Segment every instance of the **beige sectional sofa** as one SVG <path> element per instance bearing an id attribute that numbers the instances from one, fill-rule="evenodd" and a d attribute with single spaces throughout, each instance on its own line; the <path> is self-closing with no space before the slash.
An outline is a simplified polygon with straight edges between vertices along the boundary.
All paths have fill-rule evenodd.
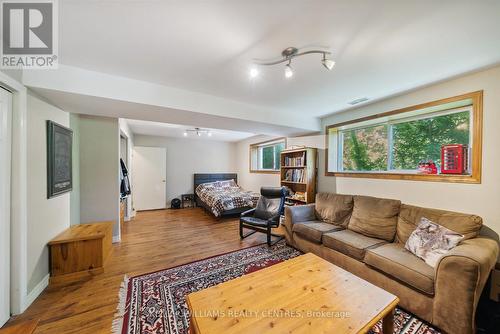
<path id="1" fill-rule="evenodd" d="M 305 252 L 312 252 L 364 279 L 400 297 L 400 306 L 449 334 L 473 333 L 475 329 L 474 320 L 476 307 L 483 288 L 491 270 L 495 265 L 498 255 L 498 245 L 496 241 L 479 235 L 483 220 L 478 216 L 401 204 L 399 200 L 325 193 L 319 193 L 316 198 L 316 203 L 302 206 L 285 207 L 285 231 L 287 243 Z M 420 221 L 421 217 L 425 217 L 465 236 L 465 240 L 443 257 L 435 268 L 430 266 L 404 248 L 405 242 Z"/>

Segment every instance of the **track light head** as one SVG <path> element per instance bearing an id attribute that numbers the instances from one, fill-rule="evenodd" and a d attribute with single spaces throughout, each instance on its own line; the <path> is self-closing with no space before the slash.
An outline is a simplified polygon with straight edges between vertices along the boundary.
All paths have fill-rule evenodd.
<path id="1" fill-rule="evenodd" d="M 332 70 L 336 62 L 330 59 L 326 58 L 326 54 L 323 54 L 323 60 L 322 58 L 321 62 L 326 69 L 331 70 Z"/>
<path id="2" fill-rule="evenodd" d="M 259 74 L 259 72 L 257 68 L 256 67 L 252 67 L 249 72 L 249 75 L 251 79 L 252 79 L 256 78 Z"/>
<path id="3" fill-rule="evenodd" d="M 292 77 L 294 73 L 293 70 L 291 66 L 291 60 L 285 67 L 285 76 L 287 79 Z"/>

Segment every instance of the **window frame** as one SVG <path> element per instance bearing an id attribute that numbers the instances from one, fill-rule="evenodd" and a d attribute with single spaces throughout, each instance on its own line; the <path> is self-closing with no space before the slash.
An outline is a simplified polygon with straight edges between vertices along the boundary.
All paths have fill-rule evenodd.
<path id="1" fill-rule="evenodd" d="M 326 126 L 325 131 L 325 176 L 362 178 L 405 180 L 440 182 L 463 183 L 481 183 L 482 143 L 482 136 L 483 90 L 457 96 L 412 106 L 369 116 L 331 125 Z M 408 171 L 404 172 L 396 170 L 376 171 L 329 171 L 329 162 L 330 158 L 329 149 L 331 130 L 333 129 L 337 131 L 341 127 L 353 124 L 381 119 L 379 124 L 384 123 L 382 118 L 439 106 L 455 102 L 458 102 L 463 100 L 471 100 L 470 106 L 471 111 L 470 123 L 472 128 L 471 135 L 469 139 L 472 143 L 471 147 L 470 174 L 464 175 L 440 174 L 418 174 Z M 407 120 L 415 120 L 428 118 L 432 115 L 445 114 L 452 110 L 449 109 L 439 111 L 426 113 L 419 115 L 413 115 L 406 117 L 402 117 L 400 121 Z M 338 169 L 340 161 L 339 156 L 342 152 L 338 150 L 334 159 Z M 335 145 L 340 149 L 338 134 L 336 134 Z M 391 164 L 390 159 L 391 153 L 388 151 L 388 166 Z M 461 106 L 453 109 L 464 109 L 468 106 Z M 398 124 L 399 120 L 385 122 L 392 123 Z M 391 125 L 388 129 L 390 132 Z"/>
<path id="2" fill-rule="evenodd" d="M 286 137 L 281 137 L 257 143 L 251 144 L 249 146 L 249 172 L 252 173 L 275 174 L 279 174 L 281 170 L 281 166 L 277 169 L 256 169 L 252 168 L 253 164 L 252 163 L 252 151 L 257 148 L 257 155 L 262 154 L 262 149 L 266 147 L 275 147 L 276 144 L 283 143 L 285 150 L 287 146 L 287 142 Z M 259 157 L 256 165 L 260 165 L 259 161 L 261 161 L 263 157 Z M 276 153 L 274 150 L 273 155 L 273 159 L 277 158 L 276 157 Z M 274 165 L 276 162 L 274 159 Z"/>

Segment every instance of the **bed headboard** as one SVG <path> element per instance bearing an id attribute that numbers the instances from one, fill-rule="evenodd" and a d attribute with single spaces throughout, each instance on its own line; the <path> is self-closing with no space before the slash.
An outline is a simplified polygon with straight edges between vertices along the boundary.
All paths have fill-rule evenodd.
<path id="1" fill-rule="evenodd" d="M 201 174 L 194 174 L 194 189 L 192 190 L 196 191 L 197 186 L 204 183 L 229 180 L 234 179 L 237 184 L 238 182 L 236 173 L 203 173 Z"/>

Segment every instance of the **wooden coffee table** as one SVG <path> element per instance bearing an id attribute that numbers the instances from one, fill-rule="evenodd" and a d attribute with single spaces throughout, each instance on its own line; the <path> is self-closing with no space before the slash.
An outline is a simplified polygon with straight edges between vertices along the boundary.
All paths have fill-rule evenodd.
<path id="1" fill-rule="evenodd" d="M 191 316 L 190 334 L 228 333 L 365 333 L 383 318 L 383 333 L 393 334 L 393 312 L 399 301 L 397 297 L 311 253 L 309 253 L 287 261 L 188 295 L 187 301 Z"/>

